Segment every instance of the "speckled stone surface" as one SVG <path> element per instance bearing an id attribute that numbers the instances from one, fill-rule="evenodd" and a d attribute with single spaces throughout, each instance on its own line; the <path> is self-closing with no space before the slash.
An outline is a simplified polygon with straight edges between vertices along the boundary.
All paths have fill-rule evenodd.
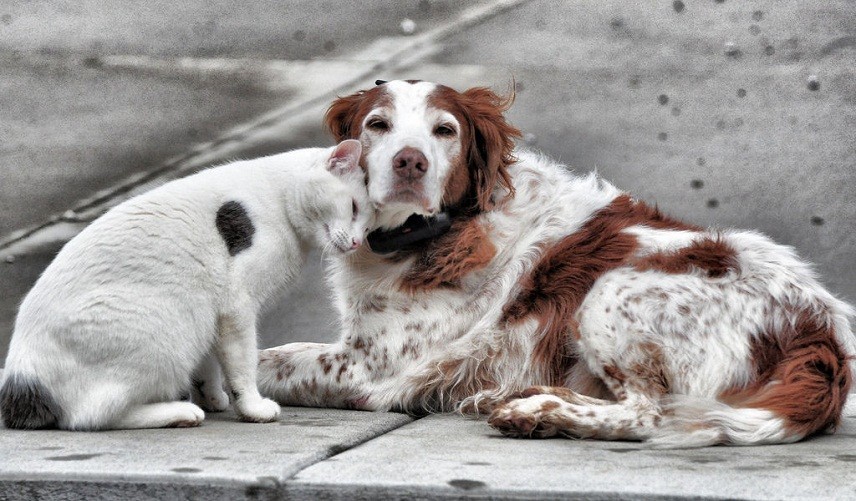
<path id="1" fill-rule="evenodd" d="M 30 500 L 36 495 L 84 497 L 89 494 L 120 499 L 195 497 L 202 494 L 205 499 L 264 496 L 276 496 L 285 481 L 302 469 L 411 421 L 409 417 L 399 414 L 295 408 L 284 408 L 280 422 L 268 424 L 240 423 L 232 412 L 208 415 L 202 426 L 195 428 L 96 432 L 28 431 L 0 429 L 0 500 Z"/>
<path id="2" fill-rule="evenodd" d="M 394 430 L 368 443 L 301 471 L 287 485 L 287 492 L 307 498 L 322 497 L 329 499 L 381 499 L 385 497 L 439 499 L 462 497 L 520 499 L 813 499 L 853 499 L 856 494 L 856 405 L 851 404 L 846 411 L 847 418 L 837 434 L 818 437 L 798 444 L 739 448 L 716 447 L 692 450 L 651 450 L 634 443 L 587 441 L 563 439 L 532 440 L 504 438 L 481 421 L 474 421 L 455 416 L 431 416 Z"/>

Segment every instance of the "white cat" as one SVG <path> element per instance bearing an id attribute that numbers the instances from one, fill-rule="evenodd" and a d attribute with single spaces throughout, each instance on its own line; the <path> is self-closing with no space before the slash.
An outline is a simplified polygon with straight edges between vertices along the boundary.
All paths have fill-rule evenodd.
<path id="1" fill-rule="evenodd" d="M 6 377 L 0 393 L 3 421 L 8 428 L 58 428 L 76 430 L 148 428 L 199 425 L 205 413 L 194 403 L 176 401 L 190 386 L 191 375 L 211 350 L 217 355 L 233 395 L 236 410 L 243 420 L 261 422 L 277 420 L 280 410 L 277 403 L 261 397 L 256 386 L 257 351 L 255 330 L 257 313 L 268 298 L 296 279 L 308 250 L 318 243 L 328 251 L 348 253 L 360 246 L 372 217 L 359 160 L 362 148 L 357 140 L 347 140 L 330 149 L 305 149 L 214 168 L 172 182 L 113 208 L 66 244 L 21 304 L 6 363 Z M 208 388 L 204 396 L 216 401 L 223 387 Z"/>

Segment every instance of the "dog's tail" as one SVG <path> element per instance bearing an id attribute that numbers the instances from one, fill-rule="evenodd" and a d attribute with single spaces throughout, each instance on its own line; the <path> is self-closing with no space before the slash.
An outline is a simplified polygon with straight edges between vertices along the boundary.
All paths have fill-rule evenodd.
<path id="1" fill-rule="evenodd" d="M 39 429 L 55 427 L 59 421 L 61 410 L 47 388 L 35 378 L 14 373 L 10 373 L 6 377 L 0 390 L 0 413 L 5 427 L 13 429 Z"/>
<path id="2" fill-rule="evenodd" d="M 671 396 L 663 407 L 666 419 L 659 433 L 651 439 L 652 445 L 671 448 L 692 447 L 718 444 L 749 445 L 795 442 L 816 433 L 835 429 L 839 423 L 851 383 L 850 353 L 842 346 L 851 334 L 848 321 L 837 318 L 824 318 L 812 315 L 800 315 L 781 335 L 760 338 L 762 349 L 753 354 L 759 370 L 753 384 L 721 394 L 718 400 L 708 400 L 682 396 Z"/>

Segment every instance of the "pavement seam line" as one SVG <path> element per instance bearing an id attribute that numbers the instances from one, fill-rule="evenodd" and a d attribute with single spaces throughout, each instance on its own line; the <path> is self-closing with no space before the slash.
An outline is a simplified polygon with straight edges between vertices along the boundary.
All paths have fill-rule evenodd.
<path id="1" fill-rule="evenodd" d="M 11 232 L 0 239 L 0 251 L 21 242 L 40 231 L 61 222 L 66 221 L 76 213 L 103 205 L 145 183 L 152 181 L 165 174 L 188 166 L 193 160 L 231 143 L 239 142 L 250 133 L 268 128 L 291 114 L 335 99 L 340 93 L 348 91 L 363 81 L 384 70 L 388 71 L 407 64 L 409 55 L 454 34 L 475 26 L 507 11 L 519 7 L 533 0 L 496 0 L 489 3 L 466 9 L 453 21 L 425 32 L 412 38 L 398 50 L 334 89 L 278 108 L 264 114 L 257 118 L 234 127 L 213 140 L 193 146 L 186 152 L 169 158 L 156 167 L 146 171 L 136 173 L 113 185 L 77 202 L 69 209 L 51 216 L 45 221 Z"/>
<path id="2" fill-rule="evenodd" d="M 336 446 L 336 445 L 329 447 L 318 457 L 307 461 L 306 464 L 298 464 L 293 472 L 284 474 L 280 480 L 280 487 L 285 488 L 295 476 L 307 469 L 315 465 L 326 461 L 355 448 L 384 436 L 391 432 L 420 421 L 421 416 L 411 416 L 407 414 L 402 414 L 411 418 L 411 420 L 406 422 L 402 422 L 386 429 L 381 430 L 378 434 L 357 439 L 356 441 Z"/>

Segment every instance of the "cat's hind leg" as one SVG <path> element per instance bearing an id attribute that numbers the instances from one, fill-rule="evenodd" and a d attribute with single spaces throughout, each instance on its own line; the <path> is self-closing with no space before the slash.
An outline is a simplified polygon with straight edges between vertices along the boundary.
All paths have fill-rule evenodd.
<path id="1" fill-rule="evenodd" d="M 205 357 L 200 365 L 196 370 L 192 378 L 191 401 L 201 407 L 208 412 L 222 412 L 229 408 L 229 398 L 223 387 L 223 382 L 219 362 L 214 354 L 210 353 Z"/>
<path id="2" fill-rule="evenodd" d="M 130 407 L 124 416 L 109 427 L 113 429 L 136 429 L 155 428 L 192 427 L 199 426 L 204 419 L 204 411 L 193 403 L 176 401 L 138 405 Z"/>
<path id="3" fill-rule="evenodd" d="M 249 306 L 242 308 L 238 307 L 220 317 L 219 336 L 215 348 L 232 395 L 235 408 L 242 420 L 252 422 L 271 422 L 278 420 L 281 410 L 279 404 L 260 395 L 257 384 L 257 375 L 258 355 L 255 323 L 256 319 L 251 308 Z"/>

